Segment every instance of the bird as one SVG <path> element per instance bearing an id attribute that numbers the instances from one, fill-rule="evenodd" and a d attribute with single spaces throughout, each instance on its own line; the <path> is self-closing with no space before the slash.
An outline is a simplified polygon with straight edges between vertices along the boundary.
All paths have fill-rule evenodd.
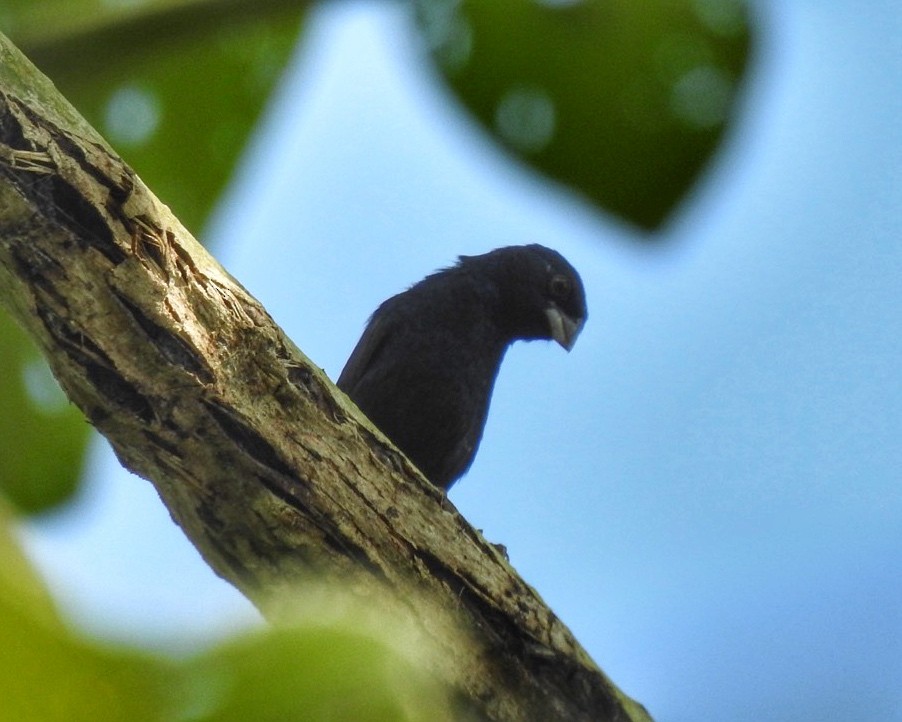
<path id="1" fill-rule="evenodd" d="M 338 378 L 337 385 L 381 431 L 408 457 L 430 482 L 446 492 L 469 469 L 477 452 L 487 419 L 492 392 L 506 350 L 517 340 L 553 340 L 570 352 L 587 319 L 585 291 L 579 274 L 561 254 L 545 246 L 533 244 L 498 248 L 480 255 L 459 256 L 456 264 L 437 271 L 402 292 L 387 299 L 373 313 Z"/>

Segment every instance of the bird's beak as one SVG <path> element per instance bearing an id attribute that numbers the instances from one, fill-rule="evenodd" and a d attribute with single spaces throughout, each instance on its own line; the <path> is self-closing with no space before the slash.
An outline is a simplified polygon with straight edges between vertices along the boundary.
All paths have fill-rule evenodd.
<path id="1" fill-rule="evenodd" d="M 563 348 L 569 352 L 572 348 L 584 325 L 585 319 L 574 319 L 566 314 L 556 306 L 552 305 L 545 309 L 546 316 L 548 320 L 552 338 L 560 344 Z"/>

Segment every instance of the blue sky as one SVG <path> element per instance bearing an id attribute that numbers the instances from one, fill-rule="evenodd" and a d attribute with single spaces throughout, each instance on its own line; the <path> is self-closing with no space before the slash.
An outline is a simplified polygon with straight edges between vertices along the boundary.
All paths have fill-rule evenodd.
<path id="1" fill-rule="evenodd" d="M 507 545 L 513 564 L 561 616 L 608 674 L 663 722 L 902 719 L 902 418 L 900 282 L 902 266 L 902 9 L 895 0 L 788 1 L 761 3 L 763 41 L 742 120 L 713 168 L 654 249 L 635 243 L 631 229 L 514 167 L 468 124 L 415 61 L 398 7 L 346 2 L 318 11 L 313 34 L 298 54 L 210 232 L 217 257 L 264 303 L 302 349 L 335 379 L 375 305 L 457 256 L 515 243 L 539 242 L 557 248 L 582 272 L 587 291 L 590 319 L 572 354 L 546 343 L 517 344 L 504 361 L 479 457 L 450 498 L 489 539 Z M 238 594 L 213 576 L 170 520 L 149 484 L 121 471 L 101 441 L 92 450 L 87 491 L 74 509 L 23 529 L 28 547 L 79 624 L 99 633 L 170 647 L 254 622 L 255 614 Z"/>

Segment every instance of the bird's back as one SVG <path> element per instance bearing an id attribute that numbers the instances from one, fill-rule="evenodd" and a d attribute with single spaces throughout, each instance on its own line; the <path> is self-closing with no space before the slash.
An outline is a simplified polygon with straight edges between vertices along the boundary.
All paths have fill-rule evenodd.
<path id="1" fill-rule="evenodd" d="M 492 389 L 506 345 L 485 310 L 491 294 L 474 286 L 473 279 L 455 273 L 449 277 L 429 277 L 407 291 L 389 299 L 377 309 L 339 377 L 338 386 L 349 395 L 373 423 L 395 443 L 434 484 L 447 489 L 472 463 L 484 428 Z"/>

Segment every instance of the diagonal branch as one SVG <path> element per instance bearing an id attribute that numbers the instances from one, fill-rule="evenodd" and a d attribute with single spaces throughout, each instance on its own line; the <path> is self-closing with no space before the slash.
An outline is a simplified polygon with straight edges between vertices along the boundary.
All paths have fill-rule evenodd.
<path id="1" fill-rule="evenodd" d="M 349 582 L 362 593 L 377 587 L 389 589 L 400 599 L 430 645 L 438 648 L 434 672 L 481 717 L 497 720 L 650 720 L 643 708 L 616 689 L 537 594 L 284 335 L 261 306 L 199 246 L 174 217 L 20 54 L 0 35 L 0 298 L 40 345 L 67 394 L 111 444 L 124 465 L 153 483 L 171 514 L 210 565 L 265 611 L 271 591 L 314 578 Z"/>

